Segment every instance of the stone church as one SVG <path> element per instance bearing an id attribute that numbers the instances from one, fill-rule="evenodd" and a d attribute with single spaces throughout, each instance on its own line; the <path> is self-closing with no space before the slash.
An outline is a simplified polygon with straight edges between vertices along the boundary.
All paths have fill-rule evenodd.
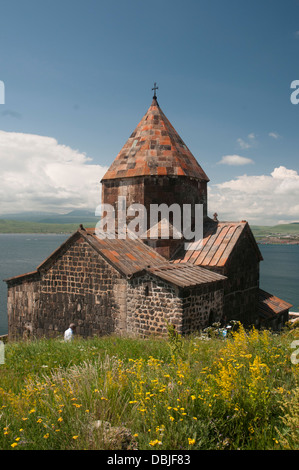
<path id="1" fill-rule="evenodd" d="M 61 336 L 70 323 L 76 323 L 76 333 L 83 337 L 89 337 L 94 335 L 125 334 L 142 336 L 167 334 L 166 322 L 174 325 L 177 332 L 184 335 L 201 330 L 215 322 L 225 323 L 237 319 L 246 326 L 252 325 L 278 328 L 288 319 L 290 304 L 259 288 L 259 266 L 262 256 L 247 221 L 218 221 L 216 213 L 211 219 L 208 215 L 207 185 L 209 180 L 206 174 L 160 108 L 155 92 L 151 105 L 102 179 L 102 203 L 112 205 L 117 215 L 119 195 L 125 198 L 127 207 L 137 202 L 147 208 L 154 204 L 203 205 L 203 238 L 199 244 L 186 244 L 182 237 L 173 236 L 171 223 L 160 219 L 154 229 L 155 236 L 148 237 L 146 232 L 142 237 L 110 238 L 99 238 L 95 229 L 82 226 L 33 271 L 7 280 L 9 338 Z M 170 229 L 170 236 L 163 235 L 165 229 Z"/>

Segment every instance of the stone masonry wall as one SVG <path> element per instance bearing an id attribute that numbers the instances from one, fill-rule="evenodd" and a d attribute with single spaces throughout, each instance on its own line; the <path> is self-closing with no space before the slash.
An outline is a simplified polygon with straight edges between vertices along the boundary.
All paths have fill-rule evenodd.
<path id="1" fill-rule="evenodd" d="M 133 203 L 143 204 L 146 208 L 147 218 L 146 228 L 149 229 L 151 225 L 150 214 L 150 208 L 151 204 L 155 204 L 160 205 L 162 202 L 169 207 L 175 203 L 179 205 L 181 209 L 181 214 L 183 214 L 183 204 L 190 204 L 193 210 L 195 204 L 203 204 L 203 214 L 207 215 L 207 185 L 205 181 L 200 182 L 195 179 L 175 176 L 171 177 L 167 176 L 147 176 L 103 181 L 102 186 L 102 203 L 109 204 L 115 207 L 115 221 L 117 225 L 118 209 L 117 204 L 119 196 L 126 197 L 126 210 Z M 138 215 L 127 215 L 127 224 Z M 182 220 L 180 225 L 183 226 Z M 194 218 L 193 212 L 192 217 Z"/>
<path id="2" fill-rule="evenodd" d="M 11 332 L 13 336 L 22 336 L 26 323 L 32 335 L 37 337 L 62 335 L 72 321 L 77 325 L 77 333 L 84 337 L 109 334 L 113 332 L 121 333 L 126 313 L 126 284 L 119 273 L 101 258 L 84 239 L 80 238 L 68 247 L 41 276 L 40 282 L 29 282 L 9 287 L 8 300 L 8 305 L 14 305 L 14 311 L 9 307 L 10 316 Z"/>
<path id="3" fill-rule="evenodd" d="M 178 296 L 178 289 L 153 276 L 146 274 L 147 275 L 136 277 L 129 281 L 127 292 L 127 329 L 128 333 L 135 334 L 145 337 L 145 336 L 154 335 L 160 336 L 167 335 L 167 329 L 165 319 L 176 327 L 178 333 L 182 333 L 182 301 Z"/>
<path id="4" fill-rule="evenodd" d="M 231 320 L 237 320 L 247 326 L 256 323 L 258 315 L 257 309 L 258 305 L 259 273 L 259 262 L 256 251 L 251 241 L 245 233 L 237 243 L 230 259 L 224 267 L 213 267 L 205 266 L 205 268 L 222 275 L 228 278 L 225 284 L 224 293 L 224 307 L 223 320 L 227 322 Z"/>
<path id="5" fill-rule="evenodd" d="M 226 268 L 224 273 L 228 278 L 227 285 L 225 291 L 225 303 L 224 314 L 227 320 L 235 319 L 240 321 L 245 325 L 251 325 L 256 321 L 257 315 L 258 299 L 259 277 L 259 262 L 254 248 L 249 240 L 244 236 L 237 244 L 233 254 Z"/>
<path id="6" fill-rule="evenodd" d="M 185 290 L 182 295 L 183 297 L 183 306 L 184 312 L 182 329 L 185 334 L 189 334 L 203 329 L 215 322 L 220 322 L 222 317 L 223 311 L 224 292 L 223 283 L 214 283 L 212 284 L 207 284 Z"/>
<path id="7" fill-rule="evenodd" d="M 8 288 L 7 306 L 8 320 L 8 331 L 10 340 L 21 338 L 24 339 L 31 336 L 33 332 L 33 326 L 38 313 L 40 293 L 40 282 L 37 276 L 33 277 L 28 276 L 21 281 Z"/>
<path id="8" fill-rule="evenodd" d="M 136 333 L 142 336 L 153 335 L 167 335 L 167 329 L 165 320 L 174 325 L 178 334 L 190 334 L 191 332 L 198 331 L 208 326 L 210 321 L 219 321 L 222 315 L 224 294 L 223 289 L 223 283 L 217 283 L 209 284 L 187 289 L 180 289 L 167 283 L 161 279 L 148 275 L 138 277 L 130 281 L 128 288 L 127 295 L 128 302 L 127 309 L 127 332 Z"/>
<path id="9" fill-rule="evenodd" d="M 121 279 L 120 274 L 104 261 L 84 239 L 82 238 L 73 243 L 69 248 L 43 276 L 41 283 L 41 315 L 38 322 L 37 331 L 38 335 L 49 333 L 56 331 L 62 332 L 73 321 L 77 326 L 77 333 L 83 336 L 102 335 L 109 334 L 118 330 L 119 300 L 116 287 Z"/>
<path id="10" fill-rule="evenodd" d="M 183 214 L 183 204 L 191 204 L 192 218 L 194 218 L 194 213 L 193 213 L 195 204 L 203 204 L 203 216 L 207 215 L 207 183 L 203 181 L 201 183 L 195 179 L 188 178 L 183 176 L 175 176 L 171 177 L 167 176 L 161 176 L 157 177 L 144 177 L 144 204 L 146 207 L 149 215 L 151 203 L 160 205 L 162 202 L 169 207 L 173 204 L 178 204 L 181 208 L 181 214 Z M 148 220 L 148 228 L 151 226 L 149 218 Z M 183 222 L 181 222 L 181 226 L 183 226 Z"/>

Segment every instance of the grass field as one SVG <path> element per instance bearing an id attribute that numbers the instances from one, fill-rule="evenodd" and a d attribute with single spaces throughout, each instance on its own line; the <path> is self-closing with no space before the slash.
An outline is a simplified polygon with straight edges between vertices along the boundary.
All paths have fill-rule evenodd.
<path id="1" fill-rule="evenodd" d="M 246 331 L 241 327 L 225 339 L 214 329 L 199 336 L 184 338 L 172 333 L 168 339 L 134 339 L 113 337 L 85 339 L 76 338 L 72 343 L 65 343 L 60 339 L 44 339 L 27 342 L 11 342 L 5 346 L 5 363 L 0 366 L 0 449 L 31 449 L 35 450 L 76 449 L 200 450 L 218 450 L 299 449 L 299 390 L 298 386 L 299 366 L 291 358 L 293 341 L 299 339 L 299 329 L 287 329 L 279 334 L 256 330 Z"/>
<path id="2" fill-rule="evenodd" d="M 267 226 L 251 226 L 253 233 L 256 237 L 266 237 L 270 235 L 281 235 L 283 236 L 288 235 L 295 236 L 299 237 L 299 223 L 293 223 L 289 224 L 284 224 L 272 226 L 273 227 Z"/>

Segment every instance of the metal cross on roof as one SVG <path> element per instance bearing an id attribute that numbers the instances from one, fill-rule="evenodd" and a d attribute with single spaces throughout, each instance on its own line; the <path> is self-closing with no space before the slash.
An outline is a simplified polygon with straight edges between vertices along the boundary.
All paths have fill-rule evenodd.
<path id="1" fill-rule="evenodd" d="M 154 90 L 154 96 L 156 99 L 156 90 L 159 88 L 155 85 L 157 85 L 155 81 L 154 85 L 155 86 L 151 89 Z"/>

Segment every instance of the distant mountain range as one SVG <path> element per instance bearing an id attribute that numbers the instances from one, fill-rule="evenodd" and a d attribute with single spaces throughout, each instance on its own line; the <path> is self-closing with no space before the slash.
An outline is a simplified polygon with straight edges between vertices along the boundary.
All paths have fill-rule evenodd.
<path id="1" fill-rule="evenodd" d="M 95 227 L 100 218 L 91 210 L 78 210 L 73 210 L 66 214 L 35 212 L 31 212 L 0 215 L 0 233 L 71 233 L 78 229 L 80 224 L 86 227 Z M 251 225 L 252 232 L 257 240 L 262 243 L 265 242 L 286 243 L 291 241 L 299 243 L 299 222 L 293 222 L 293 223 L 270 226 L 259 226 Z"/>
<path id="2" fill-rule="evenodd" d="M 25 212 L 21 213 L 9 214 L 0 215 L 0 219 L 9 220 L 28 222 L 42 223 L 51 224 L 58 224 L 60 223 L 65 224 L 72 223 L 70 224 L 79 223 L 77 224 L 91 223 L 95 224 L 99 219 L 92 210 L 81 210 L 77 209 L 70 212 L 66 214 L 48 213 L 38 212 Z"/>
<path id="3" fill-rule="evenodd" d="M 66 214 L 31 212 L 10 214 L 0 215 L 0 233 L 51 233 L 71 233 L 78 229 L 80 224 L 86 227 L 95 227 L 100 218 L 94 215 L 94 212 L 85 210 L 74 210 Z"/>

